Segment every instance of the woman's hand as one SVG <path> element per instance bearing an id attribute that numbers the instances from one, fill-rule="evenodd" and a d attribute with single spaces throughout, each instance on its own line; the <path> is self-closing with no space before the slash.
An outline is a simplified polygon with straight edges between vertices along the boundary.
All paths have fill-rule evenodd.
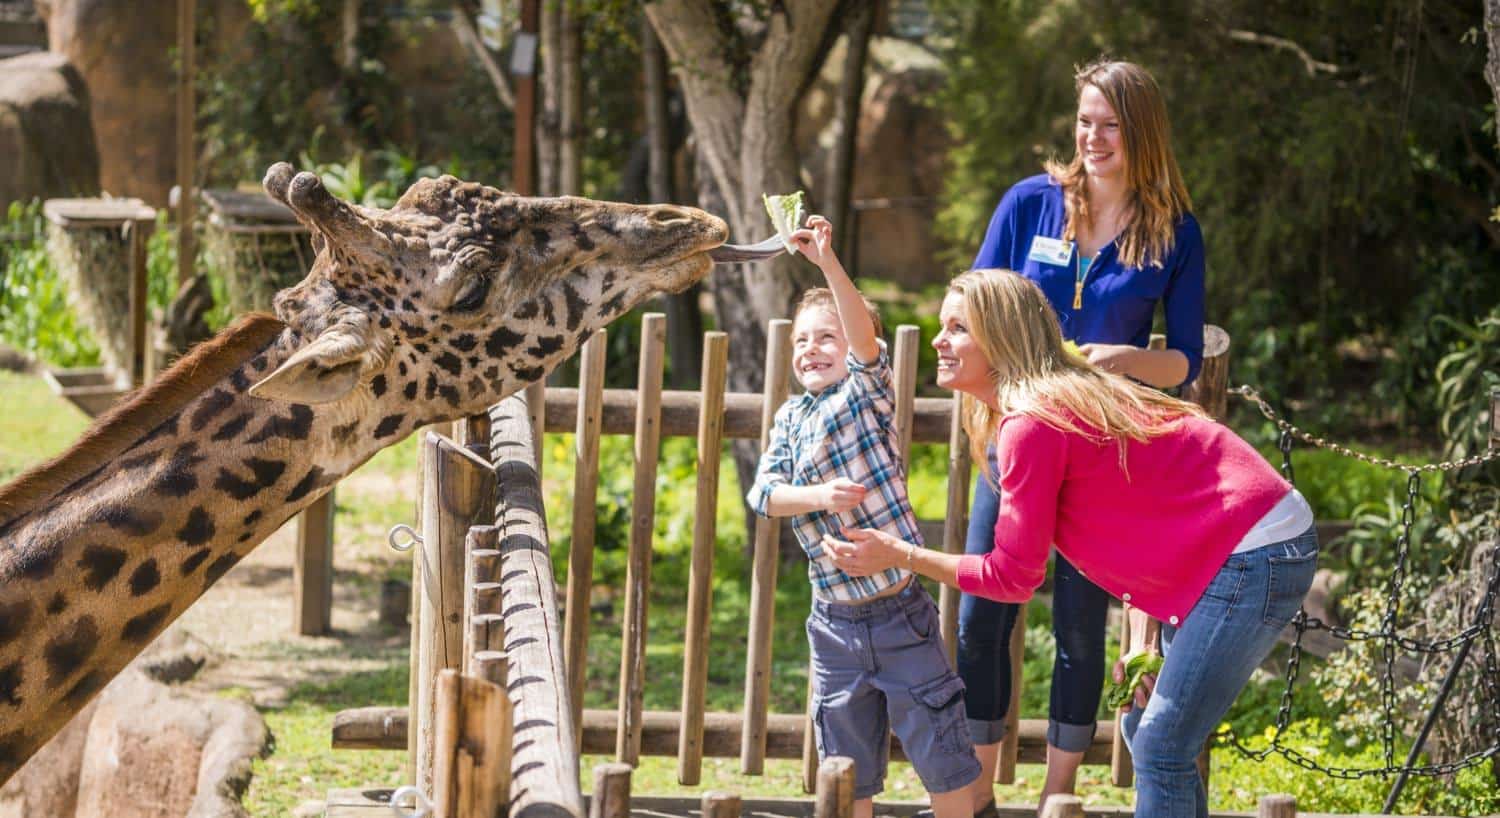
<path id="1" fill-rule="evenodd" d="M 1125 375 L 1129 375 L 1134 356 L 1141 351 L 1139 347 L 1127 344 L 1086 343 L 1078 347 L 1079 353 L 1091 364 L 1108 372 Z"/>
<path id="2" fill-rule="evenodd" d="M 903 563 L 907 549 L 914 546 L 877 529 L 858 529 L 845 527 L 841 531 L 847 539 L 843 540 L 825 534 L 823 545 L 839 568 L 851 576 L 866 576 L 875 574 Z"/>
<path id="3" fill-rule="evenodd" d="M 1121 708 L 1122 712 L 1128 712 L 1132 706 L 1142 708 L 1146 706 L 1153 691 L 1156 679 L 1156 673 L 1146 673 L 1141 675 L 1139 683 L 1133 691 L 1133 701 L 1127 701 Z M 1131 656 L 1123 656 L 1113 665 L 1112 676 L 1116 684 L 1126 684 L 1127 664 Z M 1147 652 L 1155 656 L 1157 652 L 1154 647 Z"/>
<path id="4" fill-rule="evenodd" d="M 814 215 L 808 218 L 806 227 L 793 232 L 791 236 L 792 241 L 797 244 L 799 251 L 810 261 L 820 266 L 837 260 L 832 248 L 832 225 L 825 217 Z"/>

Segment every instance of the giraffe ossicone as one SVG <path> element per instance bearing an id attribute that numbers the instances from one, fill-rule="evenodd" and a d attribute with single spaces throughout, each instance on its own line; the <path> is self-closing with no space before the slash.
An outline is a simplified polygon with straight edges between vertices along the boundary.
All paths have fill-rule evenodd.
<path id="1" fill-rule="evenodd" d="M 279 162 L 266 173 L 265 189 L 310 228 L 317 253 L 306 278 L 274 298 L 275 316 L 249 316 L 187 355 L 158 379 L 103 417 L 67 452 L 0 487 L 0 784 L 198 596 L 285 521 L 368 458 L 421 426 L 476 413 L 543 376 L 594 331 L 650 296 L 681 290 L 706 275 L 728 233 L 723 220 L 691 207 L 605 203 L 575 197 L 527 198 L 446 176 L 418 181 L 388 210 L 363 207 L 333 197 L 317 176 Z"/>

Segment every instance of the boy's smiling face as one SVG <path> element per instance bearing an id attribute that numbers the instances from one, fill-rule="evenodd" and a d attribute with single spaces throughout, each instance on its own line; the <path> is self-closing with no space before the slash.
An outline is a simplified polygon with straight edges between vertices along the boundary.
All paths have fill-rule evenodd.
<path id="1" fill-rule="evenodd" d="M 794 320 L 792 331 L 793 358 L 792 363 L 796 378 L 807 391 L 815 394 L 843 380 L 848 374 L 847 360 L 849 345 L 839 318 L 834 310 L 821 306 L 810 306 L 799 312 Z"/>

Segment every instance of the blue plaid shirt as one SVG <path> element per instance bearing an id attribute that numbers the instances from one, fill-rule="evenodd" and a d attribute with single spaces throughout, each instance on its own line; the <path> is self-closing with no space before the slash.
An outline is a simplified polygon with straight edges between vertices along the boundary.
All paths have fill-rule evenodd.
<path id="1" fill-rule="evenodd" d="M 878 359 L 870 365 L 861 364 L 852 354 L 847 357 L 849 376 L 816 394 L 806 393 L 789 398 L 777 412 L 767 448 L 759 462 L 756 479 L 746 498 L 757 513 L 767 517 L 770 495 L 778 485 L 814 486 L 842 476 L 870 489 L 860 505 L 840 515 L 820 510 L 792 516 L 792 524 L 800 545 L 809 557 L 809 577 L 817 597 L 840 601 L 865 599 L 903 581 L 910 572 L 896 567 L 867 577 L 852 577 L 838 568 L 822 545 L 825 533 L 843 539 L 842 527 L 879 529 L 920 547 L 922 542 L 908 496 L 905 470 L 898 453 L 891 365 L 882 341 Z"/>

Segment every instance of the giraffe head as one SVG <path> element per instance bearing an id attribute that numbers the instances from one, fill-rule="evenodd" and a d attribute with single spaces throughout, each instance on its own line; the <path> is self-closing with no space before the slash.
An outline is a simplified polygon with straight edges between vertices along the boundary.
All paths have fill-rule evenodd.
<path id="1" fill-rule="evenodd" d="M 297 351 L 250 390 L 255 396 L 305 404 L 371 401 L 394 394 L 408 416 L 433 420 L 476 412 L 542 376 L 592 332 L 650 295 L 681 290 L 705 275 L 714 263 L 707 253 L 725 242 L 728 228 L 721 219 L 687 206 L 604 203 L 575 197 L 526 198 L 448 176 L 417 181 L 389 211 L 354 206 L 330 195 L 317 176 L 279 162 L 268 171 L 264 184 L 271 196 L 287 205 L 311 231 L 317 256 L 305 280 L 277 295 L 273 308 L 293 335 Z"/>

